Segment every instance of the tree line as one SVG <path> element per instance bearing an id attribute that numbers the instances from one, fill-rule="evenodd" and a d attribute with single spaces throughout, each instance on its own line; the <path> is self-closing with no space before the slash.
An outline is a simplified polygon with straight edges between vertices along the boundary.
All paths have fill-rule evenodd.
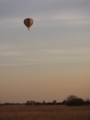
<path id="1" fill-rule="evenodd" d="M 62 102 L 58 102 L 55 100 L 54 100 L 51 102 L 44 102 L 46 101 L 41 102 L 37 102 L 33 100 L 29 100 L 25 102 L 27 103 L 8 103 L 10 102 L 4 103 L 0 103 L 0 106 L 5 105 L 5 106 L 8 105 L 27 105 L 25 106 L 30 105 L 60 105 L 73 106 L 79 106 L 86 105 L 90 105 L 90 100 L 89 99 L 85 100 L 83 100 L 83 99 L 78 97 L 74 95 L 71 95 L 69 96 L 64 100 Z"/>

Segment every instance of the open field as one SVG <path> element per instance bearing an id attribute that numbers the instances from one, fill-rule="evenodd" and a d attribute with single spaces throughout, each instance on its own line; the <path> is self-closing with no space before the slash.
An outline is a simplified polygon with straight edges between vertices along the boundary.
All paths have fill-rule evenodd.
<path id="1" fill-rule="evenodd" d="M 0 120 L 90 120 L 90 106 L 73 107 L 69 107 L 61 105 L 50 105 L 52 106 L 48 105 L 44 106 L 45 105 L 38 106 L 34 105 L 36 106 L 0 106 Z"/>

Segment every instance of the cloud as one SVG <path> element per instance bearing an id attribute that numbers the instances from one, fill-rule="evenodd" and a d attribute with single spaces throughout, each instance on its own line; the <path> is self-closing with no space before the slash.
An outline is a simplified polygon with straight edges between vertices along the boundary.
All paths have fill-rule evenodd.
<path id="1" fill-rule="evenodd" d="M 24 55 L 26 54 L 22 52 L 12 51 L 5 51 L 7 52 L 2 52 L 0 55 L 1 56 L 17 56 Z"/>
<path id="2" fill-rule="evenodd" d="M 25 17 L 31 15 L 29 16 L 36 17 L 44 17 L 48 18 L 49 16 L 54 14 L 54 15 L 58 13 L 62 13 L 69 12 L 76 13 L 74 12 L 79 13 L 84 15 L 86 14 L 87 16 L 90 15 L 89 11 L 90 9 L 89 5 L 90 1 L 88 0 L 78 0 L 80 1 L 76 0 L 75 1 L 69 0 L 48 0 L 50 1 L 46 0 L 42 0 L 44 1 L 40 0 L 36 1 L 36 0 L 31 1 L 29 0 L 18 0 L 20 1 L 16 0 L 15 1 L 13 0 L 7 0 L 7 3 L 6 0 L 1 0 L 0 3 L 0 17 Z"/>
<path id="3" fill-rule="evenodd" d="M 9 27 L 7 28 L 16 27 L 21 27 L 23 22 L 22 18 L 8 18 L 6 19 L 0 20 L 0 27 L 4 27 L 2 28 Z"/>
<path id="4" fill-rule="evenodd" d="M 65 12 L 60 12 L 57 14 L 52 15 L 51 18 L 57 20 L 81 20 L 90 19 L 90 16 L 87 16 L 82 14 L 70 12 L 64 11 Z"/>
<path id="5" fill-rule="evenodd" d="M 54 54 L 67 53 L 68 54 L 69 53 L 73 54 L 74 53 L 79 53 L 77 54 L 84 53 L 89 53 L 90 51 L 90 49 L 88 48 L 80 48 L 76 49 L 74 48 L 70 50 L 69 48 L 69 50 L 65 49 L 67 50 L 63 49 L 65 50 L 56 49 L 44 50 L 45 52 L 50 54 Z"/>
<path id="6" fill-rule="evenodd" d="M 34 56 L 37 60 L 36 55 L 40 56 L 44 56 L 45 55 L 44 59 L 50 55 L 55 56 L 62 55 L 63 53 L 64 57 L 66 55 L 78 54 L 77 55 L 84 53 L 85 56 L 85 53 L 89 54 L 90 47 L 89 44 L 89 38 L 90 14 L 90 0 L 39 0 L 0 0 L 0 30 L 2 38 L 0 42 L 0 52 L 0 56 L 8 56 L 10 57 L 25 56 L 28 58 L 29 55 Z M 35 28 L 35 32 L 32 32 L 32 34 L 25 33 L 23 30 L 24 34 L 25 35 L 22 34 L 21 29 L 17 29 L 20 28 L 25 25 L 23 25 L 23 19 L 27 17 L 32 17 L 34 20 Z M 12 31 L 11 27 L 16 28 L 18 28 Z M 2 45 L 1 43 L 3 43 L 3 47 L 2 49 Z M 82 25 L 83 27 L 85 29 L 82 29 Z M 39 28 L 42 27 L 42 29 Z"/>
<path id="7" fill-rule="evenodd" d="M 1 0 L 0 3 L 0 26 L 6 23 L 7 26 L 7 23 L 10 27 L 10 25 L 15 27 L 15 24 L 18 24 L 20 26 L 25 17 L 32 17 L 37 25 L 39 25 L 38 24 L 42 26 L 49 25 L 53 25 L 55 22 L 57 26 L 59 21 L 63 24 L 66 25 L 64 24 L 81 25 L 87 24 L 85 25 L 90 25 L 90 7 L 89 5 L 90 1 L 88 0 L 74 0 L 76 1 L 68 0 L 48 0 L 43 0 L 45 1 L 40 0 L 36 1 L 36 0 L 31 1 L 29 0 L 10 0 Z"/>
<path id="8" fill-rule="evenodd" d="M 5 51 L 0 53 L 0 62 L 1 60 L 0 65 L 1 67 L 12 66 L 27 66 L 34 65 L 49 64 L 67 63 L 76 63 L 80 62 L 85 63 L 85 62 L 90 63 L 90 48 L 81 48 L 83 49 L 79 48 L 77 49 L 73 48 L 75 49 L 51 49 L 35 50 L 30 52 L 26 51 L 28 52 L 23 51 L 25 52 L 15 51 Z"/>

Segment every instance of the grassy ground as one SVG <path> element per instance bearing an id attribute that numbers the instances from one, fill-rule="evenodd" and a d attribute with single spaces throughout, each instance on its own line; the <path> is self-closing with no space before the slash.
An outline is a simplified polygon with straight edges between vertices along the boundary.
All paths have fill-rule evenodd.
<path id="1" fill-rule="evenodd" d="M 90 120 L 90 106 L 72 107 L 62 106 L 57 105 L 47 106 L 49 105 L 45 106 L 43 105 L 41 106 L 0 106 L 0 120 Z"/>

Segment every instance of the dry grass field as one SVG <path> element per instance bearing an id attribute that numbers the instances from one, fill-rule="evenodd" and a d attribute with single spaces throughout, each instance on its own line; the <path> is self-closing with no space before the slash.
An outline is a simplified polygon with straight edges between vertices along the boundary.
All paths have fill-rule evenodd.
<path id="1" fill-rule="evenodd" d="M 48 105 L 45 106 L 43 105 L 39 106 L 0 106 L 0 120 L 90 120 L 90 106 L 86 106 L 74 107 L 69 107 L 61 105 L 60 106 L 58 105 L 50 105 L 52 106 Z"/>

